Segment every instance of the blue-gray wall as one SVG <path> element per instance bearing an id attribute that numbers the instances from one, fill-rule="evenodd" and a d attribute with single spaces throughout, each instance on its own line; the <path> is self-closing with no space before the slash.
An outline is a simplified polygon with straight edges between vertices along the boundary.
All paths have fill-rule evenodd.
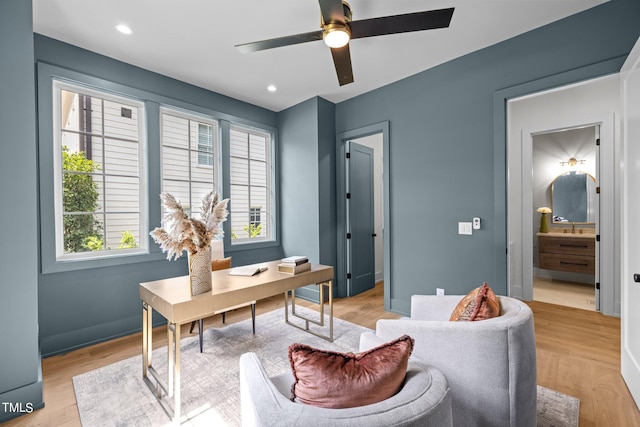
<path id="1" fill-rule="evenodd" d="M 335 180 L 335 105 L 319 97 L 315 97 L 278 113 L 278 125 L 280 132 L 280 172 L 282 243 L 286 255 L 307 255 L 312 262 L 335 266 L 336 241 Z M 315 300 L 317 296 L 317 286 L 298 292 L 301 296 Z"/>
<path id="2" fill-rule="evenodd" d="M 318 167 L 319 231 L 319 263 L 336 266 L 336 256 L 337 236 L 335 232 L 336 226 L 336 155 L 335 108 L 334 104 L 319 97 L 318 104 Z M 340 296 L 347 295 L 343 291 Z"/>
<path id="3" fill-rule="evenodd" d="M 501 128 L 494 130 L 494 95 L 500 90 L 558 74 L 576 71 L 576 79 L 594 77 L 596 73 L 586 74 L 579 71 L 601 62 L 627 55 L 640 33 L 640 1 L 614 0 L 608 3 L 447 63 L 401 81 L 338 104 L 336 108 L 336 132 L 343 132 L 386 120 L 390 120 L 390 150 L 384 154 L 389 157 L 390 191 L 386 196 L 389 204 L 390 228 L 384 235 L 390 240 L 391 262 L 384 269 L 389 272 L 390 293 L 384 296 L 386 307 L 407 313 L 411 295 L 418 293 L 435 294 L 436 288 L 441 287 L 451 294 L 463 294 L 486 281 L 500 294 L 506 294 L 507 261 L 504 120 Z M 457 235 L 458 221 L 471 221 L 474 216 L 482 218 L 482 229 L 469 236 Z M 502 105 L 496 115 L 505 114 Z M 425 51 L 416 54 L 430 54 L 425 46 Z"/>
<path id="4" fill-rule="evenodd" d="M 280 220 L 283 225 L 282 238 L 283 246 L 287 248 L 286 256 L 297 255 L 307 255 L 312 262 L 319 262 L 318 232 L 319 228 L 318 165 L 317 166 L 318 148 L 318 98 L 313 98 L 300 104 L 280 112 L 278 116 L 278 123 L 280 131 L 280 171 L 281 193 L 282 200 Z M 299 236 L 306 236 L 302 240 Z"/>
<path id="5" fill-rule="evenodd" d="M 0 153 L 0 221 L 2 225 L 2 242 L 0 249 L 0 356 L 0 422 L 24 412 L 42 406 L 42 384 L 38 343 L 38 243 L 36 144 L 36 102 L 34 84 L 32 21 L 31 2 L 20 0 L 1 0 L 0 5 Z"/>

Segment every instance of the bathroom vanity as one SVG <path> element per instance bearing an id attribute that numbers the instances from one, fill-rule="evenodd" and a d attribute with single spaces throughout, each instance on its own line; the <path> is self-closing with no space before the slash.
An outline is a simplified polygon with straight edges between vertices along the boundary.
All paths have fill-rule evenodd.
<path id="1" fill-rule="evenodd" d="M 551 232 L 549 233 L 538 233 L 539 263 L 539 268 L 569 272 L 591 274 L 595 274 L 595 234 L 576 234 Z"/>

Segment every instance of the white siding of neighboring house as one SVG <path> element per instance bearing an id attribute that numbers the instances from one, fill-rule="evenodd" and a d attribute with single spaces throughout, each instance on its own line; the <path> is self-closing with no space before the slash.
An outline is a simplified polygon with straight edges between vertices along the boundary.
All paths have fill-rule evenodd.
<path id="1" fill-rule="evenodd" d="M 231 178 L 231 202 L 232 206 L 231 227 L 233 233 L 239 238 L 245 238 L 250 237 L 245 229 L 250 224 L 250 209 L 259 209 L 262 227 L 261 236 L 268 235 L 269 197 L 267 190 L 270 177 L 270 171 L 266 169 L 268 165 L 267 161 L 269 155 L 266 136 L 250 133 L 237 129 L 231 129 L 230 152 Z"/>
<path id="2" fill-rule="evenodd" d="M 193 209 L 193 215 L 198 215 L 201 198 L 213 189 L 217 188 L 215 180 L 217 173 L 214 169 L 218 164 L 215 147 L 217 147 L 217 122 L 201 119 L 196 116 L 183 115 L 168 110 L 162 113 L 163 175 L 163 191 L 171 193 L 188 210 Z M 266 161 L 269 155 L 267 140 L 268 136 L 239 129 L 231 128 L 230 165 L 231 186 L 230 203 L 232 235 L 240 239 L 250 237 L 245 229 L 250 224 L 250 211 L 258 209 L 262 228 L 262 235 L 267 235 L 269 196 L 267 186 L 270 175 Z M 206 156 L 206 153 L 198 152 L 198 122 L 213 125 L 213 141 L 212 166 L 199 162 L 199 156 Z"/>
<path id="3" fill-rule="evenodd" d="M 201 201 L 204 196 L 213 190 L 217 190 L 215 179 L 216 172 L 213 167 L 218 164 L 215 151 L 217 130 L 216 122 L 201 122 L 213 126 L 213 152 L 211 152 L 213 166 L 199 163 L 199 155 L 204 155 L 198 151 L 198 121 L 192 120 L 167 113 L 162 113 L 162 162 L 163 178 L 162 191 L 172 194 L 182 205 L 185 210 L 189 211 L 193 210 L 193 215 L 197 217 L 200 211 Z"/>

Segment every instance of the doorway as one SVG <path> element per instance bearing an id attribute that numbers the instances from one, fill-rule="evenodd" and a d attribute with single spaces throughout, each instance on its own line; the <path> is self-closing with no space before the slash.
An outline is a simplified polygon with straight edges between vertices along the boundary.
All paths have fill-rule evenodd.
<path id="1" fill-rule="evenodd" d="M 600 189 L 600 216 L 598 221 L 599 249 L 598 270 L 600 311 L 608 315 L 620 315 L 620 305 L 615 277 L 615 261 L 618 248 L 615 243 L 617 226 L 615 218 L 616 176 L 619 172 L 616 166 L 616 143 L 614 114 L 619 110 L 619 75 L 610 75 L 531 94 L 506 99 L 507 155 L 507 266 L 509 295 L 527 301 L 533 300 L 534 254 L 534 223 L 539 225 L 540 217 L 533 199 L 533 137 L 537 135 L 579 128 L 600 127 L 600 152 L 598 177 Z"/>
<path id="2" fill-rule="evenodd" d="M 390 236 L 388 232 L 389 186 L 389 164 L 387 155 L 389 148 L 389 121 L 375 124 L 338 134 L 336 143 L 337 149 L 337 177 L 336 181 L 338 198 L 337 203 L 337 237 L 338 241 L 336 269 L 336 280 L 339 294 L 347 296 L 352 296 L 361 291 L 360 286 L 355 286 L 353 279 L 353 266 L 358 263 L 354 258 L 364 256 L 371 267 L 373 280 L 371 284 L 383 282 L 385 310 L 390 310 L 391 303 L 390 296 Z M 357 162 L 350 162 L 348 153 L 350 144 L 362 147 L 366 151 L 371 150 L 373 167 L 372 180 L 366 186 L 370 186 L 373 200 L 373 229 L 362 234 L 372 244 L 371 251 L 352 250 L 348 237 L 353 225 L 358 225 L 360 220 L 358 215 L 349 215 L 349 179 L 357 170 L 349 170 L 355 168 L 360 169 Z"/>
<path id="3" fill-rule="evenodd" d="M 346 200 L 347 220 L 347 261 L 348 295 L 352 296 L 373 288 L 375 284 L 383 281 L 384 271 L 384 260 L 383 256 L 384 238 L 383 215 L 383 136 L 381 132 L 361 138 L 356 138 L 346 141 L 346 146 L 348 155 L 346 164 L 347 172 L 346 191 L 348 196 Z"/>
<path id="4" fill-rule="evenodd" d="M 532 191 L 533 205 L 536 210 L 550 209 L 551 213 L 534 217 L 532 227 L 533 239 L 533 300 L 588 310 L 599 310 L 599 296 L 597 271 L 599 246 L 596 240 L 599 214 L 599 198 L 597 192 L 599 145 L 599 126 L 580 127 L 532 135 Z M 544 221 L 549 232 L 542 234 L 540 220 Z"/>

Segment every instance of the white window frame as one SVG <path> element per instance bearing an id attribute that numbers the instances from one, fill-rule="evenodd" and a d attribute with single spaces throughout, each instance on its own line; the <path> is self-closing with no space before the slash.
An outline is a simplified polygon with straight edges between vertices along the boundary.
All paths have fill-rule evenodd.
<path id="1" fill-rule="evenodd" d="M 200 143 L 196 134 L 196 149 L 191 149 L 191 143 L 187 144 L 187 149 L 189 160 L 194 153 L 196 158 L 195 167 L 210 170 L 213 178 L 213 184 L 212 189 L 221 194 L 221 176 L 222 165 L 220 155 L 220 124 L 218 120 L 209 116 L 195 112 L 170 106 L 162 106 L 160 109 L 160 141 L 161 157 L 160 165 L 161 173 L 161 185 L 162 191 L 166 191 L 165 187 L 164 167 L 165 169 L 164 156 L 164 137 L 163 132 L 164 128 L 165 114 L 201 124 L 213 126 L 212 133 L 213 139 L 211 152 L 207 152 L 199 150 Z M 185 206 L 189 206 L 189 214 L 191 215 L 196 211 L 190 207 L 196 207 L 200 206 L 201 199 L 205 194 L 197 196 L 193 195 L 192 186 L 193 182 L 192 169 L 193 164 L 189 161 L 189 176 L 184 179 L 167 179 L 167 181 L 183 182 L 188 182 L 189 186 L 189 200 L 179 200 Z M 200 154 L 211 154 L 213 157 L 212 165 L 200 163 Z M 169 146 L 172 148 L 178 148 L 174 146 Z"/>
<path id="2" fill-rule="evenodd" d="M 134 98 L 115 94 L 87 86 L 80 83 L 64 80 L 52 79 L 53 95 L 53 126 L 54 200 L 55 222 L 55 244 L 56 262 L 109 258 L 148 253 L 148 240 L 147 236 L 148 222 L 148 208 L 147 204 L 148 194 L 146 155 L 147 146 L 146 123 L 146 111 L 144 103 Z M 63 187 L 61 97 L 61 90 L 74 92 L 119 103 L 123 103 L 137 108 L 138 124 L 138 168 L 139 190 L 139 236 L 138 247 L 134 248 L 70 253 L 64 254 L 63 215 Z"/>
<path id="3" fill-rule="evenodd" d="M 274 182 L 275 184 L 275 164 L 274 155 L 275 151 L 274 142 L 274 134 L 266 130 L 249 126 L 231 123 L 230 130 L 256 135 L 266 138 L 266 151 L 265 155 L 266 171 L 266 187 L 267 203 L 265 207 L 266 215 L 261 215 L 261 222 L 267 231 L 265 236 L 261 237 L 231 238 L 231 245 L 237 247 L 242 245 L 246 245 L 265 242 L 274 242 L 276 239 L 276 204 Z M 251 214 L 251 210 L 259 206 L 251 201 L 250 194 L 248 190 L 249 195 L 247 216 L 250 224 Z M 230 152 L 229 157 L 229 187 L 236 185 L 230 180 L 233 173 L 231 162 L 232 157 Z M 233 222 L 234 207 L 232 196 L 230 206 L 230 222 Z M 249 150 L 247 146 L 247 159 L 251 160 Z M 250 187 L 250 182 L 245 186 Z"/>

